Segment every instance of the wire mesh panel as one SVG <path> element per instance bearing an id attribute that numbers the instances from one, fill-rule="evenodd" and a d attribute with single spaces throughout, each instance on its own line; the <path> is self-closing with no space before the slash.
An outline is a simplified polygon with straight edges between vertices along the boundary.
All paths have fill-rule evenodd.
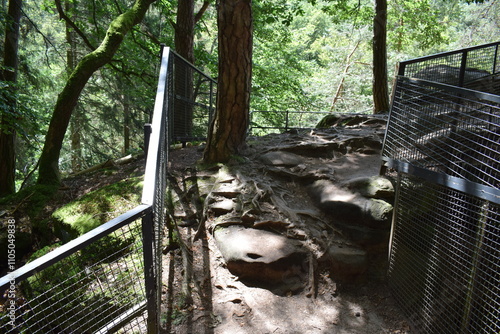
<path id="1" fill-rule="evenodd" d="M 2 312 L 0 319 L 0 333 L 89 333 L 106 332 L 122 328 L 122 332 L 145 332 L 146 324 L 145 307 L 146 303 L 144 281 L 143 246 L 140 221 L 134 221 L 104 236 L 57 262 L 16 283 L 15 288 L 10 287 L 10 291 L 15 291 L 15 312 Z"/>
<path id="2" fill-rule="evenodd" d="M 500 94 L 500 81 L 498 77 L 500 70 L 500 55 L 498 51 L 500 43 L 497 42 L 475 47 L 438 54 L 407 61 L 401 62 L 400 67 L 399 74 L 411 78 L 417 78 L 471 89 L 494 94 Z"/>
<path id="3" fill-rule="evenodd" d="M 446 86 L 421 80 L 415 80 L 402 77 L 398 77 L 394 94 L 394 98 L 382 156 L 402 161 L 431 170 L 493 187 L 500 187 L 500 172 L 498 166 L 500 159 L 500 97 L 486 94 L 481 95 L 465 89 L 452 89 Z"/>
<path id="4" fill-rule="evenodd" d="M 500 96 L 458 87 L 463 83 L 472 82 L 478 78 L 485 83 L 483 75 L 498 71 L 498 47 L 497 43 L 488 46 L 468 49 L 410 61 L 403 66 L 404 74 L 413 78 L 398 76 L 381 157 L 389 168 L 386 172 L 397 176 L 397 190 L 394 213 L 389 270 L 389 284 L 395 297 L 406 312 L 417 333 L 500 333 Z M 494 86 L 476 85 L 484 91 Z"/>
<path id="5" fill-rule="evenodd" d="M 185 142 L 195 140 L 201 140 L 206 139 L 210 122 L 215 108 L 216 94 L 216 82 L 177 54 L 171 51 L 173 69 L 169 74 L 172 81 L 171 92 L 173 99 L 173 107 L 170 111 L 169 116 L 169 124 L 171 131 L 171 140 Z"/>
<path id="6" fill-rule="evenodd" d="M 500 267 L 499 260 L 500 238 L 500 205 L 492 203 L 453 189 L 427 181 L 411 175 L 401 174 L 399 183 L 390 261 L 389 280 L 394 295 L 403 307 L 418 333 L 500 333 Z"/>

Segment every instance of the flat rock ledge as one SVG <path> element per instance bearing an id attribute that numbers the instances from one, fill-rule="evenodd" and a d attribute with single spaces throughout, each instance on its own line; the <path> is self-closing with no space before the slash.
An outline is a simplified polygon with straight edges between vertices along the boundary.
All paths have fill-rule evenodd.
<path id="1" fill-rule="evenodd" d="M 219 227 L 214 230 L 214 238 L 230 272 L 244 281 L 252 283 L 263 284 L 272 288 L 276 286 L 288 291 L 302 288 L 307 272 L 307 252 L 299 241 L 271 232 L 237 225 L 232 225 L 225 227 Z"/>

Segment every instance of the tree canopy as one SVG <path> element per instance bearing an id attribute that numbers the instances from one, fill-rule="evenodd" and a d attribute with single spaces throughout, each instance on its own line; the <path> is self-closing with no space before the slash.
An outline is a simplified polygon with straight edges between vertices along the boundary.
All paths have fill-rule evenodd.
<path id="1" fill-rule="evenodd" d="M 19 25 L 19 51 L 16 90 L 7 90 L 11 86 L 3 76 L 0 83 L 2 93 L 0 99 L 1 125 L 0 130 L 3 134 L 15 132 L 15 189 L 35 182 L 39 160 L 41 177 L 49 180 L 58 179 L 57 173 L 48 172 L 48 166 L 57 162 L 60 171 L 65 175 L 126 153 L 140 151 L 143 143 L 142 124 L 149 121 L 153 103 L 160 42 L 174 47 L 178 8 L 178 1 L 147 0 L 148 7 L 140 21 L 128 28 L 126 38 L 119 37 L 125 32 L 109 34 L 130 12 L 132 1 L 57 1 L 24 2 Z M 369 0 L 316 0 L 288 1 L 254 0 L 252 4 L 253 18 L 253 47 L 250 110 L 326 111 L 371 113 L 373 108 L 372 65 L 372 48 L 374 5 Z M 496 41 L 499 30 L 500 9 L 495 0 L 479 2 L 433 0 L 405 1 L 387 3 L 387 67 L 389 87 L 397 61 L 432 53 Z M 218 78 L 218 49 L 217 8 L 213 1 L 194 1 L 193 53 L 196 65 Z M 59 140 L 60 147 L 53 146 L 58 155 L 50 154 L 49 142 L 45 140 L 52 120 L 55 128 L 70 127 Z M 106 45 L 106 33 L 110 42 L 118 36 L 121 45 L 97 64 L 96 55 Z M 12 23 L 8 2 L 3 0 L 0 24 L 5 32 Z M 86 62 L 96 62 L 91 76 L 86 72 L 87 81 L 73 75 Z M 4 34 L 0 40 L 2 71 L 11 69 L 6 62 L 7 47 Z M 63 106 L 76 106 L 69 118 L 60 117 L 55 111 Z M 58 102 L 67 95 L 68 90 L 81 91 L 79 98 L 68 103 Z M 275 113 L 252 120 L 255 122 L 283 122 Z M 8 118 L 12 113 L 13 100 L 16 118 Z"/>

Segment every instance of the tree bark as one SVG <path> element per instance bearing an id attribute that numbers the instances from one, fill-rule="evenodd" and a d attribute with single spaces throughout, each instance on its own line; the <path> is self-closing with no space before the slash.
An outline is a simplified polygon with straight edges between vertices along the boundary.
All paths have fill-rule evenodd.
<path id="1" fill-rule="evenodd" d="M 59 95 L 52 116 L 46 136 L 44 146 L 40 160 L 38 184 L 58 184 L 60 181 L 60 175 L 58 162 L 63 141 L 73 111 L 77 103 L 79 96 L 92 74 L 101 67 L 110 62 L 112 58 L 118 49 L 126 34 L 131 30 L 133 26 L 141 22 L 148 8 L 156 0 L 136 0 L 132 8 L 123 13 L 111 22 L 105 37 L 98 48 L 82 58 L 71 75 L 62 91 Z"/>
<path id="2" fill-rule="evenodd" d="M 0 93 L 0 101 L 5 100 L 8 110 L 0 115 L 0 197 L 15 193 L 15 144 L 16 132 L 14 126 L 16 119 L 16 109 L 15 84 L 17 80 L 18 64 L 19 23 L 21 16 L 22 0 L 9 0 L 8 16 L 5 33 L 4 54 L 4 68 L 0 73 L 1 74 L 0 81 L 4 81 L 8 84 Z"/>
<path id="3" fill-rule="evenodd" d="M 194 63 L 194 27 L 195 23 L 194 8 L 194 0 L 181 0 L 178 5 L 176 22 L 175 27 L 175 51 L 191 63 Z"/>
<path id="4" fill-rule="evenodd" d="M 219 56 L 218 75 L 217 111 L 211 126 L 203 159 L 206 163 L 226 162 L 234 155 L 238 153 L 245 143 L 249 120 L 249 112 L 252 66 L 252 36 L 253 32 L 252 5 L 251 0 L 220 0 L 218 11 L 218 25 L 219 29 L 218 38 Z"/>
<path id="5" fill-rule="evenodd" d="M 387 46 L 386 42 L 387 28 L 387 0 L 376 0 L 375 9 L 375 13 L 373 31 L 374 29 L 373 46 L 373 90 L 374 112 L 375 114 L 389 112 L 389 93 L 388 86 L 387 63 Z"/>
<path id="6" fill-rule="evenodd" d="M 182 61 L 174 61 L 174 75 L 175 79 L 174 84 L 175 93 L 173 123 L 173 132 L 175 138 L 184 142 L 187 138 L 192 137 L 193 109 L 193 105 L 186 101 L 191 101 L 193 97 L 193 77 L 191 68 L 185 67 Z M 183 0 L 178 3 L 177 15 L 175 27 L 175 49 L 177 53 L 191 63 L 194 64 L 194 28 L 195 24 L 194 5 L 194 0 Z"/>
<path id="7" fill-rule="evenodd" d="M 82 115 L 81 107 L 77 104 L 73 112 L 73 117 L 71 118 L 70 125 L 71 151 L 71 164 L 73 173 L 78 172 L 81 168 L 82 163 L 81 162 L 81 138 L 82 120 L 81 113 Z M 75 33 L 72 31 L 74 26 L 68 23 L 72 21 L 68 18 L 65 22 L 66 28 L 66 41 L 68 46 L 66 58 L 67 62 L 67 68 L 68 76 L 70 76 L 76 66 L 77 60 L 77 44 L 75 38 Z M 65 2 L 65 11 L 69 13 L 73 11 L 75 7 L 73 3 L 67 0 Z M 61 9 L 59 13 L 63 13 Z M 57 0 L 56 3 L 60 3 Z"/>

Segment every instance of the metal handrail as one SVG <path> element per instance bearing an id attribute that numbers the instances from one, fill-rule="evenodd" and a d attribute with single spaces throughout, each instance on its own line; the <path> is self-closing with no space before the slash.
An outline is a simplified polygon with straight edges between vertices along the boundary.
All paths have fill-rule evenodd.
<path id="1" fill-rule="evenodd" d="M 73 254 L 99 239 L 136 220 L 143 217 L 151 212 L 151 205 L 145 205 L 143 204 L 136 207 L 96 228 L 69 242 L 57 248 L 41 257 L 36 259 L 32 262 L 28 263 L 14 271 L 0 278 L 0 291 L 7 288 L 12 280 L 17 283 L 63 259 L 68 257 Z"/>
<path id="2" fill-rule="evenodd" d="M 499 51 L 500 41 L 491 43 L 445 52 L 435 54 L 399 62 L 398 69 L 398 75 L 403 76 L 412 77 L 417 73 L 408 73 L 407 69 L 409 65 L 424 64 L 428 63 L 428 66 L 435 65 L 449 65 L 446 61 L 456 56 L 458 57 L 456 62 L 455 67 L 459 69 L 459 80 L 456 84 L 461 87 L 465 85 L 465 73 L 469 70 L 477 70 L 477 68 L 469 66 L 469 63 L 479 59 L 479 56 L 475 55 L 475 51 L 479 52 L 483 50 L 491 49 L 493 51 L 493 55 L 492 59 L 488 58 L 489 62 L 487 68 L 482 68 L 480 69 L 489 71 L 489 75 L 495 75 L 500 73 L 497 60 L 499 56 Z M 442 58 L 442 64 L 440 61 Z"/>
<path id="3" fill-rule="evenodd" d="M 161 279 L 156 267 L 160 261 L 152 257 L 160 254 L 158 244 L 162 234 L 152 224 L 162 224 L 155 219 L 161 218 L 164 209 L 163 196 L 158 196 L 159 192 L 164 192 L 166 189 L 158 189 L 158 186 L 164 186 L 165 172 L 167 155 L 162 151 L 168 148 L 167 124 L 166 124 L 168 111 L 165 107 L 168 96 L 168 69 L 171 52 L 169 48 L 162 46 L 160 70 L 153 117 L 150 134 L 146 136 L 147 158 L 141 202 L 138 206 L 46 254 L 8 274 L 0 278 L 0 291 L 7 290 L 13 285 L 20 283 L 35 274 L 67 258 L 73 254 L 119 229 L 137 220 L 142 218 L 143 249 L 146 302 L 141 302 L 101 329 L 105 331 L 111 328 L 117 328 L 131 320 L 133 316 L 142 313 L 146 308 L 148 312 L 147 328 L 149 333 L 157 333 L 159 324 L 159 313 L 158 307 L 160 291 L 157 279 Z"/>

